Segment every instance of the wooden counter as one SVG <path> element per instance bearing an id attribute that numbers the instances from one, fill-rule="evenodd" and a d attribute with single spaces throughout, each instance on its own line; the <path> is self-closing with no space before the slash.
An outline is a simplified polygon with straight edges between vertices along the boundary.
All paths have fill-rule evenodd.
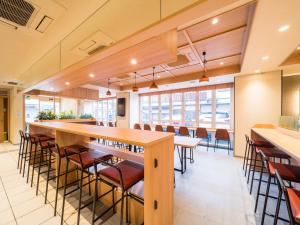
<path id="1" fill-rule="evenodd" d="M 55 136 L 57 142 L 59 146 L 64 146 L 74 144 L 88 143 L 90 137 L 103 139 L 135 145 L 144 147 L 144 202 L 144 225 L 173 225 L 173 217 L 174 167 L 174 135 L 170 133 L 157 132 L 131 129 L 127 128 L 123 128 L 103 127 L 99 126 L 82 124 L 59 122 L 35 122 L 29 124 L 30 133 L 44 133 Z M 154 207 L 154 203 L 156 200 L 158 204 L 156 210 Z M 154 165 L 155 159 L 158 163 L 155 169 Z"/>
<path id="2" fill-rule="evenodd" d="M 292 131 L 281 128 L 252 128 L 252 132 L 253 132 L 271 143 L 275 146 L 289 154 L 289 155 L 297 160 L 300 160 L 300 138 Z"/>

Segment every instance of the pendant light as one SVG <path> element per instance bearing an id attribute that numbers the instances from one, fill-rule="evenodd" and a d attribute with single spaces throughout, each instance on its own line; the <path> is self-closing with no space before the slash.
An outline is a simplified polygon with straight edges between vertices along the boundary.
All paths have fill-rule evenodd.
<path id="1" fill-rule="evenodd" d="M 153 67 L 153 78 L 152 83 L 149 87 L 150 90 L 157 90 L 158 88 L 158 87 L 155 82 L 154 76 L 155 74 L 154 73 L 155 67 Z"/>
<path id="2" fill-rule="evenodd" d="M 138 88 L 136 84 L 136 78 L 137 72 L 135 72 L 135 83 L 133 87 L 132 88 L 133 93 L 134 92 L 138 92 L 139 89 Z"/>
<path id="3" fill-rule="evenodd" d="M 204 71 L 202 77 L 199 79 L 200 83 L 205 83 L 209 82 L 209 77 L 206 76 L 206 64 L 207 62 L 206 57 L 206 53 L 204 50 L 202 54 L 203 55 L 203 59 Z"/>
<path id="4" fill-rule="evenodd" d="M 108 89 L 106 93 L 106 96 L 111 96 L 111 91 L 109 89 L 109 77 L 108 80 L 107 89 Z"/>

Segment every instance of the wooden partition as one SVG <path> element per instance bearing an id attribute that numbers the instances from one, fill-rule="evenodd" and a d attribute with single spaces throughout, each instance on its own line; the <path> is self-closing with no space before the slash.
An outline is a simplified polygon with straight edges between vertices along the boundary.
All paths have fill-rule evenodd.
<path id="1" fill-rule="evenodd" d="M 36 122 L 30 123 L 29 127 L 31 133 L 46 133 L 54 135 L 58 144 L 62 146 L 73 144 L 84 144 L 89 143 L 90 137 L 125 143 L 144 147 L 144 154 L 132 153 L 124 154 L 124 150 L 117 151 L 117 150 L 112 151 L 112 154 L 140 162 L 142 162 L 141 157 L 143 157 L 144 167 L 144 225 L 173 225 L 173 212 L 174 172 L 174 135 L 170 133 L 157 132 L 131 129 L 127 128 L 121 128 L 103 127 L 91 125 L 59 122 Z"/>

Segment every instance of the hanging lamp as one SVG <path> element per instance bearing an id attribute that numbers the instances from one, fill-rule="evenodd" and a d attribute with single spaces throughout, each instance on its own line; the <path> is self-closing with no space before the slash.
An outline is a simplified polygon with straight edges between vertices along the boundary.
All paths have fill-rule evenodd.
<path id="1" fill-rule="evenodd" d="M 209 77 L 206 76 L 206 64 L 207 62 L 206 57 L 206 53 L 204 50 L 202 54 L 203 55 L 203 59 L 204 71 L 202 77 L 199 79 L 200 83 L 205 83 L 209 82 Z"/>
<path id="2" fill-rule="evenodd" d="M 107 89 L 108 89 L 106 93 L 106 96 L 111 96 L 111 91 L 109 89 L 109 77 L 108 80 Z"/>
<path id="3" fill-rule="evenodd" d="M 155 74 L 154 73 L 155 67 L 153 67 L 153 78 L 152 83 L 149 87 L 150 90 L 157 90 L 158 88 L 157 84 L 155 82 L 154 76 Z"/>
<path id="4" fill-rule="evenodd" d="M 136 76 L 137 72 L 135 72 L 135 83 L 133 87 L 132 88 L 133 93 L 134 92 L 138 92 L 139 89 L 136 84 Z"/>

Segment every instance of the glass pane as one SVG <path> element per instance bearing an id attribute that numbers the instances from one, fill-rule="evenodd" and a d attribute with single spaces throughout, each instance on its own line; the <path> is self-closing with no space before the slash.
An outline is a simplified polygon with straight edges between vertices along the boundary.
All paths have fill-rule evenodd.
<path id="1" fill-rule="evenodd" d="M 149 123 L 150 121 L 150 113 L 149 100 L 149 96 L 142 96 L 141 99 L 141 122 L 144 123 Z"/>
<path id="2" fill-rule="evenodd" d="M 182 113 L 182 93 L 173 93 L 172 96 L 172 121 L 174 125 L 181 125 Z"/>
<path id="3" fill-rule="evenodd" d="M 108 122 L 108 118 L 107 114 L 108 116 L 107 105 L 107 100 L 102 101 L 103 103 L 103 122 Z"/>
<path id="4" fill-rule="evenodd" d="M 56 97 L 55 102 L 55 114 L 57 114 L 57 116 L 60 112 L 60 99 L 57 99 Z"/>
<path id="5" fill-rule="evenodd" d="M 207 90 L 203 91 L 200 91 L 199 94 L 199 104 L 200 108 L 199 125 L 201 127 L 211 127 L 212 119 L 212 90 Z"/>
<path id="6" fill-rule="evenodd" d="M 152 123 L 154 124 L 158 124 L 159 120 L 159 96 L 157 95 L 153 96 L 151 96 L 151 113 Z"/>
<path id="7" fill-rule="evenodd" d="M 108 116 L 108 120 L 109 122 L 113 122 L 115 121 L 114 114 L 114 107 L 113 100 L 108 100 L 107 105 L 108 103 L 108 112 L 107 110 Z"/>
<path id="8" fill-rule="evenodd" d="M 39 100 L 34 98 L 26 97 L 25 100 L 25 123 L 34 122 L 35 119 L 36 121 L 37 114 L 38 116 L 39 108 Z"/>
<path id="9" fill-rule="evenodd" d="M 97 120 L 99 121 L 103 121 L 103 101 L 99 101 L 98 104 L 98 116 Z"/>
<path id="10" fill-rule="evenodd" d="M 40 111 L 53 111 L 54 113 L 54 100 L 51 98 L 48 99 L 50 100 L 40 100 Z"/>
<path id="11" fill-rule="evenodd" d="M 84 106 L 83 113 L 86 114 L 90 114 L 95 118 L 96 118 L 97 102 L 95 101 L 86 101 L 84 102 Z"/>
<path id="12" fill-rule="evenodd" d="M 196 92 L 185 92 L 184 95 L 185 112 L 184 125 L 187 126 L 195 126 L 196 118 Z"/>
<path id="13" fill-rule="evenodd" d="M 227 89 L 220 89 L 216 90 L 216 127 L 219 128 L 230 128 L 230 124 L 231 104 L 231 92 L 230 88 L 225 88 Z"/>
<path id="14" fill-rule="evenodd" d="M 161 107 L 160 111 L 161 109 L 160 119 L 162 124 L 169 124 L 170 116 L 170 111 L 169 113 L 170 105 L 170 95 L 168 94 L 164 94 L 160 96 L 161 100 Z"/>

